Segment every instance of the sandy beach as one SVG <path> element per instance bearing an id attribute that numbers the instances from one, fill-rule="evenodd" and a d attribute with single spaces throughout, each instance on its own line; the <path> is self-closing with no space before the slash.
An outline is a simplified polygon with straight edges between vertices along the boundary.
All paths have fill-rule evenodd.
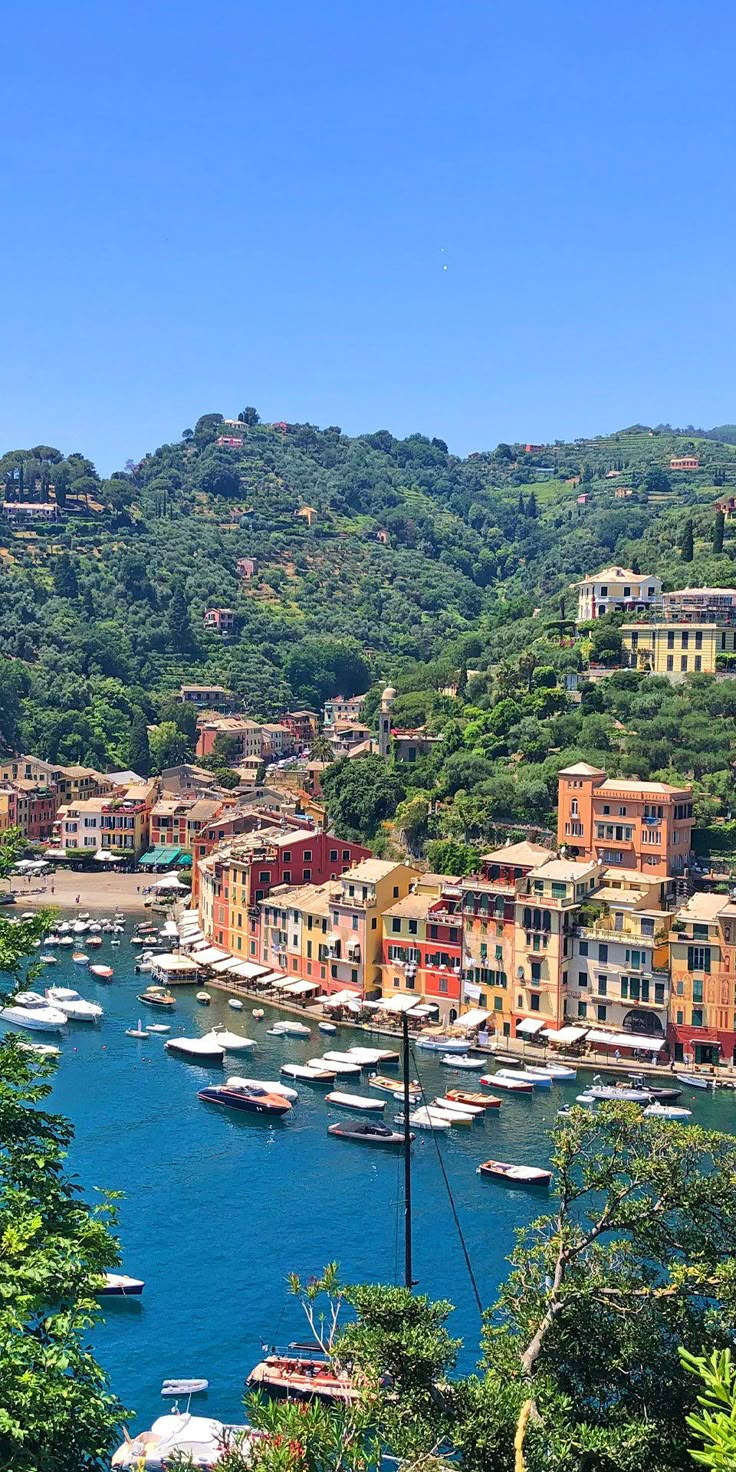
<path id="1" fill-rule="evenodd" d="M 0 914 L 11 915 L 19 910 L 50 906 L 63 910 L 77 910 L 102 911 L 111 915 L 116 908 L 126 911 L 143 910 L 146 900 L 152 897 L 143 893 L 150 883 L 145 875 L 125 873 L 82 873 L 59 870 L 44 881 L 37 878 L 26 880 L 14 875 L 12 879 L 12 891 L 16 897 L 16 906 L 0 909 Z"/>

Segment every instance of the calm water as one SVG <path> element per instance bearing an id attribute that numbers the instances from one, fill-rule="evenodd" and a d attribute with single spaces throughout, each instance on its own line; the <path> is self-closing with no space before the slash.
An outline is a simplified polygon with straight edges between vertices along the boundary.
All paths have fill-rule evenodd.
<path id="1" fill-rule="evenodd" d="M 341 1029 L 334 1039 L 313 1030 L 312 1040 L 267 1038 L 269 1019 L 253 1021 L 250 1002 L 237 1014 L 215 990 L 209 1009 L 196 1004 L 193 988 L 178 988 L 176 1010 L 162 1017 L 135 1000 L 149 978 L 134 973 L 135 955 L 126 936 L 115 950 L 107 937 L 93 959 L 112 962 L 114 982 L 98 983 L 62 949 L 57 966 L 44 968 L 46 985 L 72 985 L 106 1009 L 100 1027 L 69 1023 L 51 1102 L 72 1120 L 77 1130 L 70 1161 L 90 1200 L 96 1187 L 123 1191 L 119 1224 L 125 1271 L 147 1282 L 142 1301 L 109 1305 L 106 1323 L 95 1333 L 96 1347 L 120 1397 L 147 1424 L 161 1411 L 160 1384 L 167 1377 L 205 1376 L 210 1382 L 208 1409 L 224 1420 L 239 1419 L 244 1376 L 260 1357 L 260 1344 L 307 1337 L 301 1312 L 284 1287 L 287 1271 L 313 1275 L 334 1258 L 346 1280 L 402 1281 L 401 1158 L 327 1136 L 326 1124 L 353 1117 L 324 1103 L 324 1091 L 304 1086 L 288 1122 L 275 1124 L 207 1106 L 196 1098 L 199 1087 L 223 1077 L 223 1069 L 193 1066 L 166 1053 L 163 1034 L 139 1042 L 124 1035 L 138 1017 L 171 1023 L 171 1034 L 202 1034 L 217 1021 L 258 1040 L 256 1052 L 227 1059 L 224 1072 L 277 1079 L 282 1062 L 303 1062 L 331 1048 L 374 1041 L 369 1035 Z M 536 1215 L 544 1198 L 493 1184 L 475 1175 L 477 1165 L 488 1157 L 542 1165 L 548 1160 L 550 1130 L 560 1105 L 581 1090 L 569 1084 L 521 1097 L 505 1096 L 500 1109 L 468 1128 L 453 1129 L 438 1139 L 484 1304 L 491 1303 L 517 1228 Z M 469 1369 L 477 1356 L 479 1317 L 441 1178 L 434 1137 L 422 1132 L 414 1143 L 414 1268 L 420 1290 L 456 1303 L 450 1328 L 465 1341 L 464 1364 Z M 685 1101 L 699 1123 L 736 1128 L 736 1095 L 721 1091 L 715 1098 L 689 1091 Z M 429 1097 L 451 1086 L 473 1087 L 473 1075 L 447 1069 L 420 1051 L 417 1067 Z M 369 1094 L 367 1083 L 349 1079 L 344 1088 Z M 384 1118 L 391 1123 L 395 1106 L 388 1100 Z"/>

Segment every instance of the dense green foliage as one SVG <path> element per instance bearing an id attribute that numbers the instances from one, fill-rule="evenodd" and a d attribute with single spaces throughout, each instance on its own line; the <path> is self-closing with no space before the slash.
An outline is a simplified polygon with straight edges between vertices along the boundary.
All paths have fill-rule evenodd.
<path id="1" fill-rule="evenodd" d="M 393 723 L 442 733 L 442 743 L 392 784 L 391 797 L 408 803 L 392 836 L 416 854 L 438 839 L 485 843 L 516 825 L 552 825 L 555 766 L 570 753 L 604 762 L 616 773 L 695 778 L 702 820 L 727 820 L 733 799 L 729 688 L 693 678 L 677 689 L 628 674 L 575 698 L 564 679 L 593 661 L 613 665 L 620 659 L 619 619 L 606 619 L 574 639 L 575 578 L 615 561 L 660 574 L 666 586 L 733 583 L 734 539 L 713 508 L 719 489 L 736 475 L 736 448 L 725 439 L 638 426 L 607 437 L 534 449 L 508 445 L 460 460 L 439 440 L 417 434 L 399 441 L 385 430 L 349 439 L 336 427 L 263 425 L 251 405 L 229 424 L 218 414 L 201 415 L 192 431 L 104 481 L 86 459 L 41 446 L 0 457 L 0 474 L 10 499 L 43 499 L 55 485 L 65 508 L 61 524 L 6 531 L 0 608 L 0 743 L 56 760 L 157 771 L 193 753 L 194 738 L 171 698 L 182 680 L 211 680 L 228 686 L 249 714 L 272 719 L 290 705 L 318 706 L 330 695 L 367 692 L 366 718 L 374 719 L 380 689 L 389 680 L 399 689 Z M 347 770 L 328 782 L 333 817 L 341 829 L 385 843 L 386 803 L 366 772 L 363 798 Z M 211 606 L 234 610 L 235 634 L 226 640 L 204 629 L 203 614 Z M 697 452 L 702 469 L 690 474 L 670 470 L 671 455 Z M 237 560 L 255 558 L 253 575 L 240 577 Z M 311 528 L 299 513 L 304 506 L 316 512 Z M 243 444 L 217 446 L 222 434 Z"/>

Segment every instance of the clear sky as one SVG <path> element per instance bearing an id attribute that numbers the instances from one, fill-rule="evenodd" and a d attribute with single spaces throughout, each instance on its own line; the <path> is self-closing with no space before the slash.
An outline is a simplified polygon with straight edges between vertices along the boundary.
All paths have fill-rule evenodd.
<path id="1" fill-rule="evenodd" d="M 583 0 L 214 0 L 4 0 L 0 12 L 4 64 L 0 167 L 0 450 L 45 442 L 90 454 L 104 473 L 178 435 L 203 412 L 256 405 L 263 418 L 440 435 L 459 453 L 513 439 L 542 441 L 610 430 L 637 421 L 706 424 L 734 421 L 736 90 L 733 83 L 736 10 L 727 0 L 621 0 L 614 6 Z"/>

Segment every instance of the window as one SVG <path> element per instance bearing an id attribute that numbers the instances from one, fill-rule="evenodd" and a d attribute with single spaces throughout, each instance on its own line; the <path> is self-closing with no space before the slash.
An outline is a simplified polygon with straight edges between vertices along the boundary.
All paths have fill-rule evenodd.
<path id="1" fill-rule="evenodd" d="M 270 871 L 260 871 L 259 876 L 259 883 L 270 883 Z"/>
<path id="2" fill-rule="evenodd" d="M 703 984 L 702 980 L 693 980 L 693 994 L 692 999 L 694 1003 L 702 1003 L 704 999 L 703 996 Z"/>
<path id="3" fill-rule="evenodd" d="M 694 1027 L 703 1027 L 703 1013 L 702 1008 L 693 1008 L 692 1013 L 692 1020 L 691 1025 Z"/>
<path id="4" fill-rule="evenodd" d="M 655 1004 L 663 1004 L 665 1000 L 665 987 L 663 983 L 655 983 L 654 989 L 655 995 Z"/>
<path id="5" fill-rule="evenodd" d="M 494 998 L 494 1011 L 501 1011 L 503 1004 L 503 1000 L 500 996 L 496 995 Z"/>
<path id="6" fill-rule="evenodd" d="M 399 895 L 399 886 L 394 886 L 393 889 L 393 897 L 398 899 Z"/>
<path id="7" fill-rule="evenodd" d="M 674 665 L 673 655 L 668 655 L 666 659 L 666 668 L 668 672 L 673 671 Z"/>
<path id="8" fill-rule="evenodd" d="M 530 1010 L 534 1012 L 540 1012 L 540 994 L 532 992 L 530 995 Z"/>
<path id="9" fill-rule="evenodd" d="M 400 933 L 401 929 L 401 920 L 397 918 L 392 918 L 391 925 L 392 933 L 396 934 Z"/>
<path id="10" fill-rule="evenodd" d="M 620 993 L 622 1000 L 627 1000 L 629 990 L 628 977 L 622 976 L 620 982 Z"/>
<path id="11" fill-rule="evenodd" d="M 683 655 L 680 659 L 680 668 L 681 672 L 686 672 L 688 668 L 688 660 L 687 655 Z"/>
<path id="12" fill-rule="evenodd" d="M 674 649 L 675 637 L 673 632 L 668 632 L 667 637 L 667 649 Z"/>
<path id="13" fill-rule="evenodd" d="M 354 967 L 351 971 L 351 982 L 358 984 L 358 971 Z"/>
<path id="14" fill-rule="evenodd" d="M 697 631 L 695 634 L 695 650 L 701 650 L 703 646 L 703 640 L 702 631 Z"/>
<path id="15" fill-rule="evenodd" d="M 710 947 L 696 946 L 688 946 L 688 970 L 692 972 L 699 971 L 710 973 L 711 967 L 711 954 Z"/>
<path id="16" fill-rule="evenodd" d="M 377 927 L 377 917 L 373 916 L 371 920 L 371 929 L 375 931 Z"/>
<path id="17" fill-rule="evenodd" d="M 608 945 L 604 943 L 600 943 L 598 949 L 598 956 L 599 962 L 604 963 L 608 962 Z"/>
<path id="18" fill-rule="evenodd" d="M 352 930 L 357 931 L 359 927 L 359 918 L 356 914 L 351 917 Z"/>
<path id="19" fill-rule="evenodd" d="M 338 858 L 338 851 L 335 849 L 331 850 L 330 851 L 329 857 L 331 862 L 336 862 Z"/>
<path id="20" fill-rule="evenodd" d="M 303 871 L 303 878 L 305 882 L 311 881 L 311 869 L 306 867 Z"/>
<path id="21" fill-rule="evenodd" d="M 597 1020 L 605 1023 L 607 1015 L 607 1006 L 604 1004 L 597 1004 Z"/>
<path id="22" fill-rule="evenodd" d="M 342 851 L 342 861 L 349 861 L 350 857 L 350 851 L 346 849 Z"/>
<path id="23" fill-rule="evenodd" d="M 583 1019 L 587 1017 L 587 1002 L 579 1001 L 578 1006 L 577 1013 L 578 1017 Z"/>
<path id="24" fill-rule="evenodd" d="M 541 963 L 536 961 L 531 961 L 531 973 L 532 983 L 539 983 L 541 980 Z"/>
<path id="25" fill-rule="evenodd" d="M 408 931 L 410 935 L 418 935 L 418 921 L 410 919 L 408 922 Z"/>
<path id="26" fill-rule="evenodd" d="M 588 944 L 587 940 L 580 940 L 578 948 L 580 956 L 588 956 Z"/>
<path id="27" fill-rule="evenodd" d="M 681 639 L 681 645 L 682 649 L 687 649 L 689 646 L 689 632 L 682 632 Z"/>
<path id="28" fill-rule="evenodd" d="M 282 855 L 282 860 L 286 863 L 291 862 L 292 855 L 290 851 L 284 851 Z"/>
<path id="29" fill-rule="evenodd" d="M 676 1021 L 678 1025 L 682 1025 L 684 1022 L 684 1013 L 682 1009 L 678 1009 L 676 1013 Z"/>
<path id="30" fill-rule="evenodd" d="M 597 990 L 599 994 L 603 996 L 607 995 L 607 977 L 604 975 L 598 975 L 596 979 L 597 983 Z"/>
<path id="31" fill-rule="evenodd" d="M 288 869 L 283 872 L 283 882 L 288 884 L 291 880 L 291 873 Z"/>
<path id="32" fill-rule="evenodd" d="M 552 881 L 551 888 L 551 893 L 553 898 L 562 899 L 566 898 L 567 894 L 567 887 L 564 883 Z"/>
<path id="33" fill-rule="evenodd" d="M 307 850 L 305 849 L 303 853 L 303 861 L 306 863 L 311 862 L 313 856 L 311 850 Z"/>

